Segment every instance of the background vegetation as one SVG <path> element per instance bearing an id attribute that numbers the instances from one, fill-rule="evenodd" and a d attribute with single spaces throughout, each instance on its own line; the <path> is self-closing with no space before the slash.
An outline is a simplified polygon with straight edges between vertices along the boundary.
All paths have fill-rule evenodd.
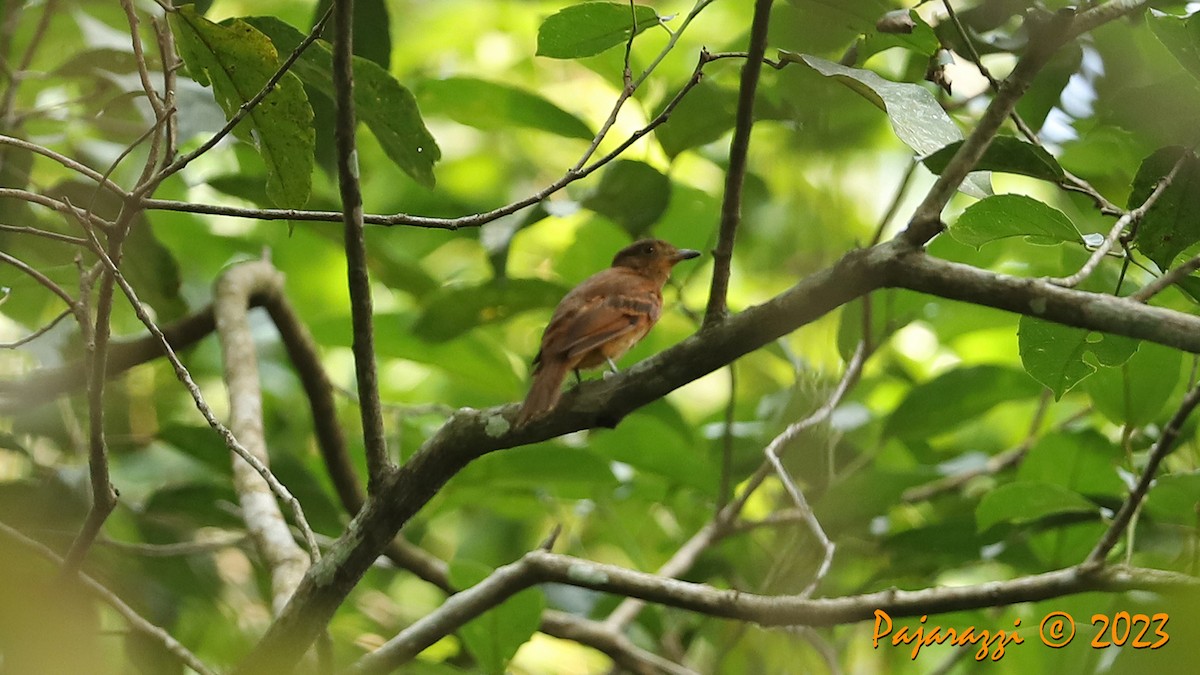
<path id="1" fill-rule="evenodd" d="M 9 672 L 272 672 L 284 670 L 450 672 L 977 672 L 976 646 L 872 644 L 876 608 L 902 626 L 1017 631 L 999 667 L 1030 672 L 1172 672 L 1192 661 L 1200 497 L 1195 420 L 1200 289 L 1200 167 L 1193 153 L 1200 102 L 1200 25 L 1183 2 L 949 2 L 708 0 L 617 3 L 361 0 L 355 3 L 7 1 L 0 36 L 5 85 L 0 111 L 0 477 L 0 669 Z M 647 234 L 714 254 L 678 266 L 661 323 L 623 362 L 621 375 L 585 382 L 552 416 L 525 429 L 510 428 L 541 330 L 562 293 Z M 1073 616 L 1078 634 L 1066 649 L 1050 649 L 1038 635 L 1053 611 Z M 1108 649 L 1094 648 L 1093 614 L 1113 618 Z M 1119 614 L 1170 617 L 1123 635 Z"/>

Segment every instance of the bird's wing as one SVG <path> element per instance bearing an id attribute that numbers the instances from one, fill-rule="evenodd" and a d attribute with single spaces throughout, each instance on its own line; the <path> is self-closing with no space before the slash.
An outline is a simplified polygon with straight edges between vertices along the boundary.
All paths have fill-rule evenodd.
<path id="1" fill-rule="evenodd" d="M 597 298 L 579 312 L 567 327 L 562 345 L 562 351 L 568 359 L 572 359 L 634 330 L 641 324 L 648 323 L 650 315 L 629 303 L 622 302 L 623 298 Z"/>

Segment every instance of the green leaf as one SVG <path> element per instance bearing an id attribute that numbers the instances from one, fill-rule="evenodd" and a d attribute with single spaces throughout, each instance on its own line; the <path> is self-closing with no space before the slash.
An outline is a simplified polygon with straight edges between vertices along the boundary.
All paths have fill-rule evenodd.
<path id="1" fill-rule="evenodd" d="M 182 281 L 178 265 L 172 253 L 159 241 L 150 225 L 143 217 L 139 217 L 133 225 L 125 242 L 125 260 L 122 266 L 127 279 L 137 290 L 140 299 L 154 308 L 159 321 L 166 321 L 181 317 L 188 309 L 180 293 Z"/>
<path id="2" fill-rule="evenodd" d="M 497 606 L 483 613 L 459 629 L 458 633 L 484 673 L 504 673 L 509 662 L 521 645 L 528 641 L 540 624 L 541 614 L 546 605 L 544 596 L 539 588 L 529 588 L 513 595 Z M 450 563 L 449 574 L 451 582 L 462 589 L 482 582 L 493 571 L 486 566 L 473 561 L 457 559 Z"/>
<path id="3" fill-rule="evenodd" d="M 960 367 L 912 388 L 904 400 L 889 417 L 885 427 L 885 435 L 893 435 L 905 440 L 927 439 L 970 421 L 1003 402 L 1035 397 L 1042 389 L 1025 374 L 1019 370 L 993 365 L 982 365 L 970 367 Z"/>
<path id="4" fill-rule="evenodd" d="M 1183 356 L 1182 351 L 1146 342 L 1141 344 L 1137 352 L 1118 368 L 1105 368 L 1087 381 L 1086 389 L 1097 409 L 1115 423 L 1138 427 L 1154 422 L 1171 396 L 1183 370 Z"/>
<path id="5" fill-rule="evenodd" d="M 1188 72 L 1200 80 L 1200 24 L 1195 15 L 1185 17 L 1168 14 L 1152 8 L 1147 22 L 1154 34 Z"/>
<path id="6" fill-rule="evenodd" d="M 278 68 L 279 57 L 269 38 L 245 21 L 235 19 L 221 25 L 213 23 L 196 13 L 191 5 L 184 5 L 170 15 L 171 25 L 189 74 L 199 84 L 212 87 L 217 101 L 229 119 L 262 89 Z M 311 177 L 314 161 L 315 132 L 312 125 L 313 113 L 299 79 L 289 71 L 259 105 L 255 106 L 234 131 L 240 137 L 253 143 L 260 153 L 267 168 L 267 193 L 275 204 L 284 207 L 299 207 L 307 201 L 311 191 Z"/>
<path id="7" fill-rule="evenodd" d="M 607 459 L 625 463 L 638 470 L 665 477 L 674 483 L 692 487 L 707 495 L 715 495 L 719 480 L 719 470 L 696 448 L 696 440 L 670 422 L 648 414 L 635 414 L 621 421 L 621 427 L 628 436 L 617 434 L 595 434 L 589 440 L 590 449 Z M 631 443 L 630 439 L 642 439 Z"/>
<path id="8" fill-rule="evenodd" d="M 927 57 L 933 54 L 942 46 L 933 30 L 918 13 L 912 10 L 907 11 L 914 24 L 912 33 L 899 33 L 874 31 L 866 34 L 858 43 L 857 58 L 857 64 L 863 64 L 874 55 L 889 49 L 897 47 L 905 49 Z"/>
<path id="9" fill-rule="evenodd" d="M 1057 244 L 1065 242 L 1082 243 L 1082 236 L 1068 217 L 1058 210 L 1030 197 L 1015 194 L 994 195 L 970 205 L 950 228 L 949 233 L 957 241 L 978 248 L 987 243 L 1008 237 L 1021 236 L 1032 243 L 1041 244 Z"/>
<path id="10" fill-rule="evenodd" d="M 928 90 L 916 84 L 892 82 L 868 70 L 847 67 L 815 56 L 794 54 L 780 50 L 781 59 L 804 63 L 822 75 L 835 79 L 861 95 L 886 112 L 896 136 L 920 156 L 931 154 L 947 145 L 963 139 L 962 132 Z M 980 198 L 991 194 L 990 179 L 980 173 L 970 175 L 960 188 L 964 193 Z"/>
<path id="11" fill-rule="evenodd" d="M 679 103 L 665 122 L 654 130 L 655 136 L 666 154 L 672 158 L 690 148 L 701 146 L 719 139 L 734 125 L 736 114 L 737 94 L 735 90 L 723 88 L 706 81 L 700 81 Z M 664 99 L 655 111 L 655 115 L 660 114 L 669 102 Z"/>
<path id="12" fill-rule="evenodd" d="M 553 444 L 537 444 L 513 448 L 501 453 L 491 453 L 473 462 L 456 477 L 459 481 L 474 485 L 486 485 L 497 490 L 513 488 L 543 493 L 548 490 L 561 496 L 563 488 L 583 486 L 615 487 L 617 482 L 610 468 L 608 460 L 589 448 L 573 448 L 568 450 Z"/>
<path id="13" fill-rule="evenodd" d="M 586 2 L 567 7 L 545 19 L 538 30 L 536 55 L 553 58 L 572 59 L 595 55 L 617 45 L 626 43 L 630 37 L 631 28 L 636 20 L 636 34 L 661 22 L 656 12 L 651 6 L 635 5 L 632 11 L 628 4 L 604 2 Z"/>
<path id="14" fill-rule="evenodd" d="M 671 183 L 668 177 L 648 164 L 633 160 L 621 160 L 608 166 L 605 170 L 599 183 L 581 202 L 584 207 L 602 215 L 619 224 L 635 238 L 640 238 L 652 224 L 658 220 L 666 210 L 671 198 Z"/>
<path id="15" fill-rule="evenodd" d="M 1099 513 L 1096 505 L 1078 493 L 1056 484 L 1030 481 L 1019 481 L 1000 486 L 984 495 L 976 509 L 976 522 L 978 531 L 983 532 L 998 524 L 1022 525 L 1032 523 L 1047 517 L 1062 514 Z"/>
<path id="16" fill-rule="evenodd" d="M 1145 513 L 1153 518 L 1166 522 L 1184 526 L 1190 529 L 1196 526 L 1198 509 L 1200 505 L 1200 472 L 1163 475 L 1155 479 L 1154 487 L 1149 493 L 1144 504 Z"/>
<path id="17" fill-rule="evenodd" d="M 1141 206 L 1157 186 L 1160 180 L 1167 175 L 1185 152 L 1187 156 L 1171 184 L 1160 195 L 1156 202 L 1144 215 L 1136 239 L 1137 247 L 1163 270 L 1168 269 L 1178 254 L 1190 246 L 1200 241 L 1200 162 L 1191 152 L 1179 147 L 1166 147 L 1158 150 L 1144 160 L 1135 177 L 1127 204 L 1132 209 Z"/>
<path id="18" fill-rule="evenodd" d="M 1081 494 L 1093 497 L 1123 497 L 1127 491 L 1117 472 L 1117 464 L 1124 456 L 1119 447 L 1093 428 L 1077 431 L 1056 431 L 1047 434 L 1037 441 L 1020 465 L 1017 475 L 1019 481 L 1053 483 Z"/>
<path id="19" fill-rule="evenodd" d="M 1096 333 L 1088 330 L 1054 323 L 1028 316 L 1022 316 L 1019 323 L 1018 338 L 1022 364 L 1028 374 L 1052 390 L 1057 400 L 1082 380 L 1096 372 L 1098 367 L 1084 358 L 1090 352 L 1100 366 L 1112 367 L 1120 365 L 1130 358 L 1138 348 L 1138 341 L 1120 336 Z"/>
<path id="20" fill-rule="evenodd" d="M 425 307 L 413 326 L 413 332 L 422 339 L 436 342 L 452 339 L 478 326 L 504 320 L 520 312 L 541 307 L 553 307 L 566 292 L 561 286 L 539 279 L 510 279 L 487 281 L 482 284 L 445 288 L 428 296 Z"/>
<path id="21" fill-rule="evenodd" d="M 1056 183 L 1064 179 L 1064 171 L 1055 158 L 1043 148 L 1010 136 L 998 136 L 993 140 L 975 168 L 982 170 L 1023 175 Z M 962 141 L 949 144 L 921 160 L 932 173 L 940 174 L 961 146 Z"/>
<path id="22" fill-rule="evenodd" d="M 356 56 L 351 60 L 355 84 L 354 95 L 357 116 L 372 132 L 389 158 L 416 182 L 426 187 L 434 187 L 433 165 L 441 158 L 441 151 L 421 118 L 415 97 L 386 70 L 372 61 Z M 311 45 L 294 65 L 293 70 L 305 84 L 333 99 L 332 68 L 332 50 L 327 42 L 320 39 Z M 253 17 L 246 20 L 268 36 L 281 51 L 290 52 L 306 37 L 293 27 L 273 17 Z"/>
<path id="23" fill-rule="evenodd" d="M 591 140 L 594 133 L 581 119 L 557 106 L 539 95 L 511 86 L 468 77 L 456 77 L 439 80 L 427 80 L 421 83 L 416 94 L 426 112 L 442 115 L 465 125 L 487 130 L 502 130 L 514 127 L 523 127 L 541 130 L 564 137 Z"/>

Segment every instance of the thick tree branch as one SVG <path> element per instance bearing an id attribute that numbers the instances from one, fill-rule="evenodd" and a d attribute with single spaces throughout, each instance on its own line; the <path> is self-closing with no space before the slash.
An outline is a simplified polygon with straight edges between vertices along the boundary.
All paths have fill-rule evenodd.
<path id="1" fill-rule="evenodd" d="M 214 293 L 217 331 L 221 343 L 224 379 L 229 395 L 230 429 L 248 451 L 257 458 L 262 467 L 268 467 L 269 459 L 263 426 L 261 389 L 255 346 L 248 319 L 248 301 L 251 294 L 263 287 L 282 287 L 282 275 L 267 262 L 241 264 L 228 269 L 217 282 Z M 281 611 L 310 565 L 310 558 L 296 543 L 269 485 L 254 467 L 235 453 L 231 453 L 234 486 L 242 511 L 242 519 L 269 571 L 271 579 L 271 605 L 276 612 Z M 315 541 L 309 546 L 313 556 L 319 555 Z M 311 533 L 306 523 L 301 528 Z"/>
<path id="2" fill-rule="evenodd" d="M 671 579 L 536 549 L 489 576 L 485 581 L 451 598 L 439 609 L 415 623 L 377 650 L 360 660 L 353 672 L 367 673 L 387 672 L 408 661 L 444 634 L 517 593 L 538 583 L 554 582 L 617 594 L 725 618 L 749 621 L 766 626 L 824 626 L 868 620 L 880 609 L 895 617 L 916 616 L 1034 601 L 1091 591 L 1200 589 L 1200 579 L 1180 574 L 1148 569 L 1116 567 L 1093 572 L 1074 568 L 972 586 L 932 588 L 915 591 L 890 590 L 840 598 L 810 600 L 803 595 L 766 596 Z"/>
<path id="3" fill-rule="evenodd" d="M 1075 326 L 1150 340 L 1200 354 L 1200 318 L 1105 295 L 1066 289 L 1035 279 L 1020 279 L 930 258 L 896 239 L 868 249 L 851 252 L 831 268 L 815 274 L 770 301 L 748 309 L 605 381 L 587 382 L 566 394 L 556 412 L 515 432 L 508 421 L 517 408 L 514 404 L 481 411 L 461 409 L 403 466 L 382 485 L 377 498 L 369 500 L 347 531 L 308 576 L 288 607 L 241 668 L 244 673 L 267 667 L 286 667 L 296 653 L 302 652 L 397 530 L 438 491 L 450 477 L 469 462 L 492 451 L 529 443 L 590 427 L 615 425 L 624 415 L 882 285 L 902 287 L 1022 313 Z"/>

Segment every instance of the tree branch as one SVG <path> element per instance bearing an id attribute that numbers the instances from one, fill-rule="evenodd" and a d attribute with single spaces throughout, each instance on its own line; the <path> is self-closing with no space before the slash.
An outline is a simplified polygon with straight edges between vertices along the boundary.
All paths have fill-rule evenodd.
<path id="1" fill-rule="evenodd" d="M 337 172 L 341 198 L 353 338 L 352 342 L 359 404 L 368 474 L 368 494 L 376 491 L 383 476 L 393 468 L 388 456 L 375 359 L 373 309 L 364 232 L 363 209 L 355 135 L 356 121 L 353 94 L 353 16 L 354 0 L 333 0 L 335 38 L 333 42 L 333 80 L 335 95 L 335 136 L 337 152 Z"/>
<path id="2" fill-rule="evenodd" d="M 1036 75 L 1058 48 L 1069 39 L 1065 36 L 1074 25 L 1070 11 L 1063 11 L 1043 23 L 1039 22 L 1033 14 L 1027 16 L 1026 23 L 1030 32 L 1029 47 L 1009 76 L 1004 82 L 973 130 L 949 162 L 914 213 L 907 228 L 900 236 L 913 246 L 922 246 L 942 230 L 941 213 L 964 179 L 976 166 L 1004 122 L 1014 109 L 1017 102 L 1028 89 Z"/>
<path id="3" fill-rule="evenodd" d="M 217 334 L 221 344 L 224 379 L 228 392 L 230 412 L 229 429 L 265 469 L 270 465 L 263 428 L 261 387 L 255 347 L 248 320 L 248 299 L 253 292 L 264 287 L 282 286 L 282 275 L 269 264 L 260 262 L 237 265 L 226 270 L 217 281 L 214 292 Z M 234 488 L 240 503 L 243 521 L 267 567 L 271 578 L 271 605 L 276 612 L 280 611 L 294 591 L 310 564 L 310 558 L 295 542 L 269 485 L 254 467 L 235 453 L 231 453 Z M 320 556 L 315 540 L 310 540 L 310 552 L 314 559 Z M 311 538 L 311 529 L 304 523 L 301 528 Z"/>
<path id="4" fill-rule="evenodd" d="M 712 252 L 714 262 L 712 282 L 703 324 L 709 325 L 724 318 L 728 314 L 727 297 L 733 250 L 736 232 L 741 220 L 742 190 L 746 173 L 755 99 L 765 54 L 772 0 L 756 0 L 752 22 L 747 58 L 742 68 L 734 130 L 730 145 L 729 164 L 726 174 L 717 246 Z"/>

